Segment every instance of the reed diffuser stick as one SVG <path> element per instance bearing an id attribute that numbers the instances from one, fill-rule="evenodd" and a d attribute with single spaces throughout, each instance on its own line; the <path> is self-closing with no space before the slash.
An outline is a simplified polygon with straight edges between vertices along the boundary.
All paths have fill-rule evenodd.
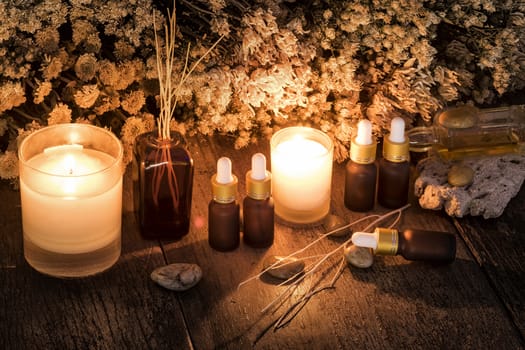
<path id="1" fill-rule="evenodd" d="M 174 116 L 179 96 L 180 89 L 187 79 L 204 58 L 213 50 L 223 37 L 222 35 L 188 70 L 189 55 L 190 53 L 190 45 L 188 45 L 183 68 L 178 77 L 178 82 L 176 82 L 177 72 L 174 71 L 176 56 L 175 57 L 177 27 L 176 24 L 176 5 L 174 0 L 172 13 L 168 13 L 167 21 L 164 26 L 165 42 L 163 48 L 157 33 L 157 27 L 154 14 L 153 21 L 155 36 L 156 62 L 158 76 L 159 88 L 159 104 L 160 110 L 157 118 L 158 134 L 160 148 L 155 155 L 156 164 L 158 165 L 154 170 L 152 185 L 153 202 L 157 206 L 160 204 L 158 200 L 164 177 L 167 183 L 174 210 L 178 210 L 179 202 L 179 191 L 176 173 L 174 169 L 170 151 L 171 131 L 170 129 L 171 121 Z"/>

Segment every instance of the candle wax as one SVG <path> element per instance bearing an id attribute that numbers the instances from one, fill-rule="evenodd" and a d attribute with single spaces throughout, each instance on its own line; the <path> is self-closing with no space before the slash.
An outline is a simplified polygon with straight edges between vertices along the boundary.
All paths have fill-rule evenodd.
<path id="1" fill-rule="evenodd" d="M 298 136 L 282 142 L 277 145 L 272 154 L 273 194 L 275 201 L 276 214 L 285 218 L 286 214 L 280 214 L 290 211 L 301 212 L 311 217 L 304 220 L 319 220 L 328 213 L 330 202 L 332 160 L 327 149 L 319 142 Z"/>
<path id="2" fill-rule="evenodd" d="M 109 244 L 119 238 L 121 228 L 122 176 L 112 176 L 103 170 L 115 162 L 114 158 L 107 154 L 96 150 L 84 149 L 79 144 L 50 147 L 27 161 L 28 166 L 39 171 L 30 171 L 20 179 L 24 237 L 43 249 L 64 254 L 75 254 L 93 251 Z"/>

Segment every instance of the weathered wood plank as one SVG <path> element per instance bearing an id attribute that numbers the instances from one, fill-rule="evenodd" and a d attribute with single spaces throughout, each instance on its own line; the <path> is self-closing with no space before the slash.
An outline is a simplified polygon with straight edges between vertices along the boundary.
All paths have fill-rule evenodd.
<path id="1" fill-rule="evenodd" d="M 261 310 L 273 300 L 285 287 L 273 285 L 264 280 L 253 281 L 238 288 L 238 284 L 261 271 L 263 258 L 268 255 L 287 255 L 303 247 L 324 232 L 320 227 L 293 228 L 277 223 L 275 244 L 267 250 L 256 250 L 241 244 L 240 249 L 227 253 L 214 252 L 207 244 L 207 204 L 211 197 L 210 178 L 215 171 L 215 161 L 222 155 L 232 158 L 234 171 L 239 178 L 239 201 L 244 197 L 244 174 L 249 168 L 250 155 L 261 150 L 269 159 L 269 149 L 265 141 L 237 152 L 230 141 L 223 138 L 198 138 L 190 140 L 196 167 L 193 213 L 193 222 L 190 234 L 181 241 L 163 244 L 169 262 L 195 262 L 203 267 L 204 276 L 199 285 L 181 295 L 173 295 L 172 300 L 180 299 L 195 349 L 225 348 L 234 349 L 254 347 L 258 349 L 295 348 L 331 349 L 338 348 L 484 348 L 493 343 L 506 348 L 518 348 L 524 345 L 492 286 L 459 237 L 458 242 L 457 261 L 450 265 L 438 267 L 422 263 L 409 262 L 400 257 L 376 257 L 373 267 L 367 270 L 345 268 L 334 289 L 326 290 L 313 297 L 286 327 L 274 331 L 271 324 L 279 318 L 285 307 L 280 308 L 276 314 L 262 314 Z M 449 218 L 440 213 L 424 211 L 415 205 L 405 213 L 399 224 L 400 228 L 423 228 L 429 230 L 456 231 Z M 332 212 L 344 217 L 349 221 L 364 216 L 350 211 L 342 205 L 344 166 L 335 165 L 332 195 Z M 324 240 L 308 251 L 307 255 L 323 254 L 336 248 L 342 240 Z M 290 300 L 295 300 L 306 291 L 308 283 L 303 283 Z M 337 265 L 341 256 L 337 254 L 331 265 L 325 264 L 325 269 Z M 321 272 L 307 282 L 315 283 L 321 278 Z M 330 270 L 323 283 L 329 280 L 334 270 Z M 380 208 L 375 208 L 379 212 L 386 212 Z"/>
<path id="2" fill-rule="evenodd" d="M 498 296 L 504 303 L 518 329 L 521 333 L 523 339 L 525 339 L 525 233 L 525 187 L 523 187 L 516 197 L 511 200 L 500 218 L 485 220 L 478 217 L 467 217 L 454 220 L 458 230 L 468 246 L 474 253 L 475 260 L 487 276 L 497 292 Z"/>
<path id="3" fill-rule="evenodd" d="M 373 267 L 364 271 L 346 267 L 333 289 L 325 290 L 313 297 L 287 326 L 274 331 L 272 326 L 285 309 L 285 304 L 274 313 L 260 313 L 284 288 L 267 279 L 255 280 L 238 288 L 239 283 L 261 271 L 263 258 L 269 254 L 286 255 L 316 239 L 324 231 L 319 227 L 292 228 L 277 222 L 275 244 L 268 249 L 253 249 L 242 244 L 237 250 L 227 253 L 214 252 L 207 244 L 207 206 L 211 196 L 210 178 L 215 171 L 216 160 L 223 155 L 232 158 L 235 172 L 239 178 L 239 201 L 244 197 L 244 173 L 250 168 L 250 155 L 260 150 L 269 157 L 267 141 L 236 152 L 230 139 L 218 137 L 208 138 L 198 136 L 189 140 L 196 167 L 191 233 L 178 242 L 163 242 L 162 246 L 168 262 L 196 262 L 204 269 L 204 279 L 194 288 L 182 293 L 175 293 L 162 289 L 149 280 L 149 273 L 156 267 L 166 263 L 157 242 L 144 241 L 139 237 L 132 213 L 130 185 L 126 182 L 122 256 L 117 265 L 105 273 L 85 279 L 63 280 L 46 277 L 32 270 L 23 259 L 19 193 L 9 189 L 7 183 L 0 183 L 0 317 L 1 321 L 0 348 L 109 348 L 238 349 L 313 348 L 318 349 L 349 348 L 524 348 L 522 327 L 523 307 L 523 235 L 519 235 L 523 221 L 523 190 L 502 218 L 493 221 L 493 230 L 482 231 L 487 222 L 467 221 L 471 230 L 458 235 L 457 261 L 447 267 L 409 262 L 400 257 L 376 257 Z M 450 219 L 439 212 L 424 211 L 414 204 L 402 218 L 398 227 L 456 231 Z M 344 165 L 335 165 L 332 198 L 332 211 L 350 221 L 366 215 L 351 212 L 342 206 Z M 342 240 L 326 239 L 307 251 L 306 256 L 325 253 L 338 247 Z M 325 270 L 328 276 L 320 283 L 328 283 L 341 256 L 336 254 L 333 261 L 306 282 L 318 283 Z M 298 299 L 309 287 L 304 282 L 284 304 Z M 502 242 L 495 234 L 502 232 L 506 238 Z M 378 207 L 376 213 L 386 212 Z"/>
<path id="4" fill-rule="evenodd" d="M 136 349 L 161 348 L 184 349 L 191 348 L 180 309 L 179 304 L 149 279 L 149 273 L 156 267 L 165 263 L 158 242 L 146 242 L 141 240 L 135 227 L 132 212 L 123 213 L 122 255 L 116 265 L 106 272 L 92 277 L 79 279 L 57 279 L 43 275 L 33 270 L 25 261 L 23 255 L 21 218 L 19 193 L 10 189 L 4 181 L 0 185 L 0 292 L 0 349 Z"/>

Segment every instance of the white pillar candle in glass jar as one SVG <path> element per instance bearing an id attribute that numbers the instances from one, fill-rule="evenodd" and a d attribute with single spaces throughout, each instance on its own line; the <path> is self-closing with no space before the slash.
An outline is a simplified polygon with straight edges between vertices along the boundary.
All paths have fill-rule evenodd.
<path id="1" fill-rule="evenodd" d="M 84 124 L 60 124 L 43 128 L 33 133 L 24 139 L 19 148 L 20 172 L 20 187 L 24 244 L 24 256 L 31 266 L 42 273 L 59 277 L 78 277 L 91 275 L 102 271 L 112 266 L 119 259 L 121 246 L 122 182 L 122 145 L 115 135 L 102 128 Z"/>
<path id="2" fill-rule="evenodd" d="M 330 208 L 333 156 L 333 143 L 329 136 L 319 130 L 307 127 L 289 127 L 280 130 L 272 136 L 271 143 L 272 194 L 274 199 L 275 209 L 275 215 L 287 222 L 301 224 L 305 224 L 317 222 L 324 218 L 329 212 Z"/>

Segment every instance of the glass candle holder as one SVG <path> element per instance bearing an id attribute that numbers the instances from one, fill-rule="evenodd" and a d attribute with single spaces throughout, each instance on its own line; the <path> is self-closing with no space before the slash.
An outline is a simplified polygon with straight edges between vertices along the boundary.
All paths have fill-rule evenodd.
<path id="1" fill-rule="evenodd" d="M 307 127 L 290 127 L 279 130 L 271 137 L 271 156 L 272 190 L 275 208 L 275 214 L 284 221 L 295 224 L 311 224 L 321 221 L 329 212 L 330 208 L 333 156 L 333 143 L 329 136 L 319 130 Z"/>
<path id="2" fill-rule="evenodd" d="M 84 124 L 58 124 L 41 129 L 24 138 L 19 148 L 20 191 L 21 199 L 24 252 L 25 259 L 33 268 L 42 273 L 58 277 L 80 277 L 96 274 L 109 268 L 119 259 L 121 249 L 122 177 L 123 172 L 122 165 L 123 148 L 117 137 L 106 129 Z"/>

